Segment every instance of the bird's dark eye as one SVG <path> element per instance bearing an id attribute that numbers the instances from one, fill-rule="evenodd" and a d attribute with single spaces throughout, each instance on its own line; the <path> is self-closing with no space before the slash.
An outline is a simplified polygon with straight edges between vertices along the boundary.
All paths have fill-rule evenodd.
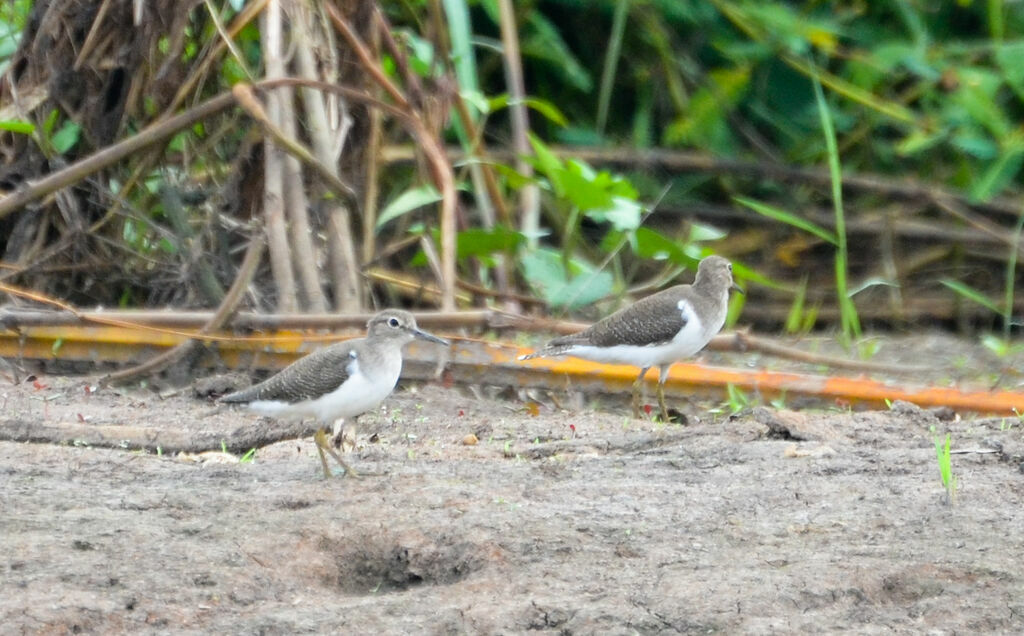
<path id="1" fill-rule="evenodd" d="M 728 264 L 728 270 L 731 272 L 733 269 L 733 267 L 730 262 L 730 264 Z"/>
<path id="2" fill-rule="evenodd" d="M 399 321 L 397 318 L 391 317 L 388 322 L 389 326 L 396 328 L 399 327 Z"/>

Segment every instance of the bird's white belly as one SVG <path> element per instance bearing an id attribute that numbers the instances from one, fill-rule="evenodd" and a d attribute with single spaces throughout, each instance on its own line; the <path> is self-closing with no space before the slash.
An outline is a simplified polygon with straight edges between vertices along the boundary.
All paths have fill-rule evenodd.
<path id="1" fill-rule="evenodd" d="M 358 372 L 358 366 L 353 363 L 350 377 L 335 390 L 318 398 L 293 403 L 279 400 L 257 400 L 249 403 L 249 409 L 263 415 L 279 417 L 313 417 L 322 422 L 331 422 L 337 419 L 352 417 L 375 408 L 393 391 L 400 373 L 395 373 L 393 378 L 377 378 L 378 382 L 372 382 L 363 374 Z"/>
<path id="2" fill-rule="evenodd" d="M 693 355 L 701 350 L 707 343 L 709 339 L 702 324 L 688 307 L 682 310 L 686 321 L 685 327 L 669 342 L 659 345 L 617 345 L 606 347 L 600 347 L 589 345 L 579 345 L 569 350 L 567 354 L 598 362 L 633 365 L 643 368 L 667 364 Z"/>

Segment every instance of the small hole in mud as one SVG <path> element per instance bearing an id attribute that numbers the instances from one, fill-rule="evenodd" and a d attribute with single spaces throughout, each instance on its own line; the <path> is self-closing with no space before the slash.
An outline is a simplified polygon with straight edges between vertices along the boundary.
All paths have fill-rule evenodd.
<path id="1" fill-rule="evenodd" d="M 798 441 L 802 439 L 794 436 L 791 433 L 786 427 L 770 427 L 768 431 L 765 435 L 765 439 L 784 440 L 789 440 Z"/>
<path id="2" fill-rule="evenodd" d="M 321 546 L 326 552 L 333 554 L 337 570 L 328 582 L 349 593 L 363 595 L 399 591 L 422 585 L 448 585 L 463 579 L 483 567 L 480 547 L 473 543 L 448 536 L 430 537 L 417 533 L 399 536 L 370 536 L 343 539 L 323 538 Z"/>

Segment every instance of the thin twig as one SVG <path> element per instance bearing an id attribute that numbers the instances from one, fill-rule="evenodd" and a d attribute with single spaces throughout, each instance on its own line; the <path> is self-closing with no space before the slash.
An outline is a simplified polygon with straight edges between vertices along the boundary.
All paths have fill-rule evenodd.
<path id="1" fill-rule="evenodd" d="M 234 313 L 255 273 L 263 251 L 263 240 L 257 236 L 252 238 L 235 280 L 217 310 L 210 319 L 200 330 L 200 334 L 206 334 L 221 329 Z M 156 373 L 177 361 L 189 353 L 199 340 L 190 339 L 175 346 L 140 365 L 112 373 L 102 378 L 102 384 L 123 384 L 145 375 Z"/>

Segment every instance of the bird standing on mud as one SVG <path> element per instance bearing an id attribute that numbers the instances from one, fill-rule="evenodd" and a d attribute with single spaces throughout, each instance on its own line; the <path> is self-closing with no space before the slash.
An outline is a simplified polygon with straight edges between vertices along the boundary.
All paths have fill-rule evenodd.
<path id="1" fill-rule="evenodd" d="M 253 412 L 272 417 L 314 417 L 320 425 L 315 440 L 325 477 L 331 476 L 325 455 L 325 450 L 341 465 L 346 475 L 359 476 L 330 445 L 324 429 L 340 418 L 350 418 L 377 407 L 394 389 L 402 371 L 402 346 L 416 338 L 448 346 L 449 342 L 419 329 L 413 316 L 406 311 L 390 309 L 380 312 L 368 321 L 366 338 L 349 340 L 322 348 L 298 360 L 267 380 L 246 389 L 222 397 L 218 402 L 245 405 Z"/>
<path id="2" fill-rule="evenodd" d="M 720 331 L 726 319 L 730 289 L 743 293 L 733 280 L 731 263 L 721 256 L 711 255 L 700 261 L 694 283 L 690 285 L 678 285 L 639 300 L 578 333 L 553 339 L 539 351 L 519 358 L 525 360 L 540 357 L 570 355 L 597 362 L 634 365 L 642 368 L 633 386 L 632 404 L 634 417 L 640 418 L 640 393 L 643 378 L 652 366 L 659 366 L 658 398 L 663 420 L 670 420 L 664 396 L 664 385 L 669 367 L 677 360 L 696 354 Z"/>

